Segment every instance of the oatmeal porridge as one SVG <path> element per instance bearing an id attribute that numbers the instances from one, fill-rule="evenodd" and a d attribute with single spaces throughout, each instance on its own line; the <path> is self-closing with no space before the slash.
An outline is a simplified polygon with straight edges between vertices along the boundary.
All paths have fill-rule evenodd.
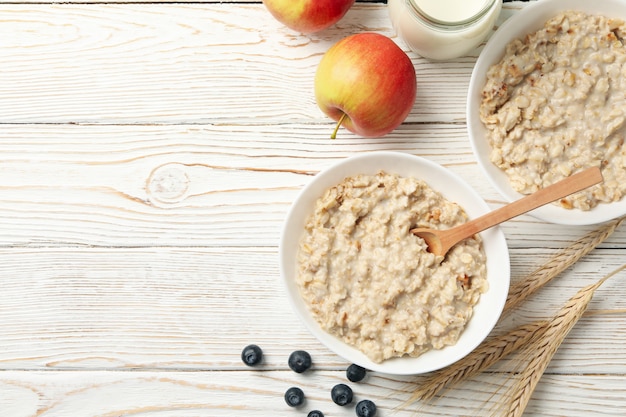
<path id="1" fill-rule="evenodd" d="M 601 166 L 604 182 L 559 201 L 563 207 L 588 210 L 599 204 L 620 201 L 626 192 L 626 148 L 624 144 L 626 112 L 626 48 L 624 41 L 626 26 L 623 20 L 587 14 L 575 11 L 567 11 L 549 20 L 542 29 L 510 43 L 502 60 L 489 69 L 480 107 L 480 117 L 488 132 L 488 139 L 492 150 L 490 156 L 491 161 L 506 173 L 513 188 L 522 194 L 528 194 L 591 166 Z"/>
<path id="2" fill-rule="evenodd" d="M 412 227 L 448 228 L 465 222 L 468 218 L 462 208 L 446 200 L 421 180 L 380 172 L 376 175 L 359 175 L 347 178 L 341 183 L 329 189 L 317 201 L 312 215 L 308 218 L 297 256 L 297 282 L 302 296 L 313 315 L 323 329 L 362 351 L 374 362 L 405 355 L 418 356 L 427 351 L 455 344 L 473 312 L 473 308 L 488 287 L 486 275 L 486 257 L 479 236 L 467 239 L 453 248 L 444 259 L 429 253 L 423 240 L 409 232 Z"/>

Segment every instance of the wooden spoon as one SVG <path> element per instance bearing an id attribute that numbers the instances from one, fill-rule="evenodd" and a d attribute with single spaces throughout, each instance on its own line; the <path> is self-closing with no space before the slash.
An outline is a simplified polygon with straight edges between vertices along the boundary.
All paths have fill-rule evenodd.
<path id="1" fill-rule="evenodd" d="M 424 228 L 418 228 L 410 229 L 412 233 L 424 239 L 430 252 L 436 255 L 444 256 L 455 244 L 484 230 L 539 207 L 604 181 L 599 167 L 592 167 L 515 201 L 464 224 L 445 230 L 440 230 Z"/>

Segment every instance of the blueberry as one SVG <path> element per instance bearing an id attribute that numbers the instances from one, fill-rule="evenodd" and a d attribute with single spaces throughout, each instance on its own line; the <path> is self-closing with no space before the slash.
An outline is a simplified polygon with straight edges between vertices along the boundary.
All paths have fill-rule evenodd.
<path id="1" fill-rule="evenodd" d="M 321 411 L 317 410 L 312 410 L 314 411 L 310 411 L 307 415 L 307 417 L 324 417 L 324 415 Z"/>
<path id="2" fill-rule="evenodd" d="M 357 417 L 375 417 L 377 409 L 375 403 L 369 400 L 363 400 L 358 402 L 355 409 Z"/>
<path id="3" fill-rule="evenodd" d="M 358 382 L 362 380 L 363 380 L 366 375 L 366 369 L 360 366 L 355 364 L 352 364 L 347 368 L 346 373 L 347 379 L 352 382 Z"/>
<path id="4" fill-rule="evenodd" d="M 298 407 L 304 403 L 304 394 L 302 390 L 297 387 L 290 387 L 285 393 L 284 398 L 287 404 L 291 407 Z"/>
<path id="5" fill-rule="evenodd" d="M 344 384 L 337 384 L 332 388 L 331 393 L 331 397 L 332 401 L 341 406 L 344 406 L 352 402 L 353 398 L 353 393 L 352 389 L 348 386 Z"/>
<path id="6" fill-rule="evenodd" d="M 241 358 L 244 363 L 249 366 L 253 366 L 258 364 L 261 362 L 263 354 L 261 348 L 256 345 L 253 344 L 246 346 L 243 350 L 241 354 Z"/>
<path id="7" fill-rule="evenodd" d="M 298 373 L 302 373 L 311 367 L 312 363 L 310 354 L 302 350 L 298 350 L 291 353 L 288 360 L 288 365 L 294 372 Z"/>

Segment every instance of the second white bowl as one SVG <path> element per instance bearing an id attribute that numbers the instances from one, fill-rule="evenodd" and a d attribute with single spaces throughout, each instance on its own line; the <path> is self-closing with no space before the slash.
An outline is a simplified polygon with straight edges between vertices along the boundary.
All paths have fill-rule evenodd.
<path id="1" fill-rule="evenodd" d="M 279 251 L 281 276 L 290 302 L 295 312 L 311 332 L 328 348 L 351 363 L 356 363 L 368 369 L 389 374 L 419 374 L 439 369 L 455 362 L 471 352 L 492 330 L 499 318 L 508 294 L 510 275 L 509 255 L 506 240 L 500 228 L 496 227 L 481 233 L 487 260 L 487 276 L 490 288 L 481 298 L 475 308 L 473 316 L 456 344 L 440 350 L 431 350 L 418 357 L 406 357 L 391 359 L 376 364 L 358 350 L 323 330 L 310 313 L 301 296 L 296 281 L 296 261 L 299 242 L 303 234 L 306 220 L 313 210 L 316 200 L 329 188 L 339 183 L 349 176 L 360 174 L 374 175 L 381 170 L 407 177 L 414 177 L 425 181 L 430 187 L 439 192 L 448 200 L 458 203 L 472 219 L 489 211 L 488 205 L 468 184 L 455 174 L 440 165 L 420 157 L 397 152 L 371 152 L 343 160 L 318 174 L 299 194 L 288 213 L 282 232 Z"/>
<path id="2" fill-rule="evenodd" d="M 488 69 L 503 57 L 506 45 L 515 39 L 521 38 L 542 28 L 546 21 L 563 11 L 574 10 L 626 19 L 626 3 L 622 0 L 604 0 L 600 1 L 578 0 L 541 0 L 530 4 L 503 23 L 487 42 L 478 59 L 472 73 L 469 85 L 466 107 L 468 132 L 475 156 L 482 170 L 496 190 L 508 201 L 514 201 L 524 196 L 512 188 L 507 175 L 490 161 L 490 145 L 487 139 L 486 130 L 479 117 L 479 110 L 481 99 L 481 91 L 485 84 Z M 601 223 L 626 214 L 626 197 L 620 201 L 608 204 L 600 204 L 590 211 L 570 210 L 551 204 L 536 209 L 529 213 L 532 216 L 551 223 L 568 225 L 585 225 Z"/>

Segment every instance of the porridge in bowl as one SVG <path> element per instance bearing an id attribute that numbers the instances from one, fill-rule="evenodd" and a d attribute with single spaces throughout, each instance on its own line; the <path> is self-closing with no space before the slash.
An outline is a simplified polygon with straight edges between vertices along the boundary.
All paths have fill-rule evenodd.
<path id="1" fill-rule="evenodd" d="M 575 11 L 566 11 L 548 20 L 543 28 L 508 44 L 503 59 L 488 70 L 480 107 L 480 119 L 486 128 L 491 150 L 490 161 L 506 173 L 512 188 L 521 193 L 528 194 L 591 166 L 601 166 L 604 182 L 559 201 L 562 207 L 589 210 L 602 203 L 609 203 L 621 200 L 626 192 L 626 147 L 624 143 L 626 112 L 626 26 L 623 20 Z"/>
<path id="2" fill-rule="evenodd" d="M 488 289 L 485 252 L 479 236 L 464 241 L 454 247 L 444 259 L 429 253 L 423 240 L 410 233 L 411 227 L 449 228 L 465 222 L 468 217 L 460 206 L 447 200 L 422 181 L 381 171 L 375 175 L 355 175 L 328 189 L 316 202 L 314 211 L 307 221 L 297 255 L 297 284 L 301 294 L 313 316 L 323 329 L 358 349 L 376 363 L 395 357 L 418 356 L 431 349 L 439 349 L 456 343 L 469 320 L 480 297 Z"/>

